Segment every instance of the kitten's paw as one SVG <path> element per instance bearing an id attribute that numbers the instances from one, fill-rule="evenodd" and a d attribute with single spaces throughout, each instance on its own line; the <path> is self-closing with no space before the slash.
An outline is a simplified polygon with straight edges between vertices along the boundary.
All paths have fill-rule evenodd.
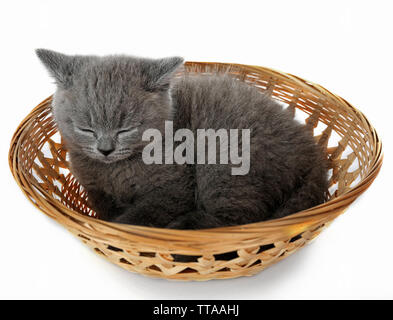
<path id="1" fill-rule="evenodd" d="M 202 211 L 194 211 L 178 217 L 168 224 L 166 228 L 186 230 L 195 229 L 202 229 L 218 227 L 220 226 L 220 222 L 218 219 L 207 213 Z"/>
<path id="2" fill-rule="evenodd" d="M 186 229 L 195 229 L 193 225 L 193 221 L 189 219 L 185 216 L 180 216 L 182 217 L 177 218 L 171 222 L 166 226 L 166 228 L 175 229 L 185 230 Z"/>

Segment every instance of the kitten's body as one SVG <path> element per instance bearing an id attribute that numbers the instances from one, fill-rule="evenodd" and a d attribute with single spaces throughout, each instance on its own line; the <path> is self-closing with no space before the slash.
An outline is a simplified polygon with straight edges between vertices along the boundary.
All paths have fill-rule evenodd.
<path id="1" fill-rule="evenodd" d="M 322 151 L 315 143 L 311 133 L 293 119 L 289 112 L 251 86 L 227 76 L 186 75 L 174 80 L 172 75 L 180 63 L 169 59 L 158 62 L 153 60 L 122 57 L 99 58 L 95 57 L 74 58 L 63 62 L 69 66 L 67 70 L 60 72 L 74 75 L 71 80 L 60 77 L 59 88 L 55 95 L 54 112 L 60 130 L 70 150 L 72 172 L 87 190 L 92 205 L 101 219 L 129 224 L 186 229 L 206 228 L 249 223 L 284 216 L 322 203 L 327 188 L 326 165 Z M 250 129 L 250 172 L 245 175 L 231 175 L 231 165 L 217 164 L 155 164 L 147 165 L 142 160 L 141 153 L 144 145 L 139 138 L 144 128 L 156 128 L 163 132 L 164 120 L 173 120 L 174 130 L 186 128 L 194 132 L 198 129 Z M 95 134 L 96 142 L 82 134 L 77 139 L 66 119 L 81 118 L 81 108 L 90 120 L 90 128 L 95 123 L 99 128 Z M 124 139 L 113 138 L 121 119 L 123 109 L 123 122 L 138 122 L 139 132 Z M 113 157 L 119 158 L 109 161 L 87 149 L 98 148 L 104 140 L 119 144 L 115 149 Z M 39 56 L 57 78 L 53 68 L 57 68 L 61 61 L 69 57 L 42 50 Z"/>

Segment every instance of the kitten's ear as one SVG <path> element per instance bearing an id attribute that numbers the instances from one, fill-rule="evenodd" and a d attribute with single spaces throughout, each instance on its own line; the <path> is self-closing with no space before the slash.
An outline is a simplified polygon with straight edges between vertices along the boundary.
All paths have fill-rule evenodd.
<path id="1" fill-rule="evenodd" d="M 160 59 L 155 61 L 153 68 L 151 68 L 151 78 L 148 85 L 149 89 L 153 91 L 165 91 L 169 89 L 171 80 L 176 72 L 183 66 L 184 60 L 182 57 L 171 57 L 167 58 Z"/>
<path id="2" fill-rule="evenodd" d="M 63 54 L 53 51 L 45 49 L 36 49 L 36 53 L 38 57 L 48 70 L 51 76 L 55 78 L 57 85 L 58 85 L 64 88 L 68 88 L 72 85 L 75 74 L 80 68 L 82 64 L 82 57 L 76 56 L 71 56 Z"/>

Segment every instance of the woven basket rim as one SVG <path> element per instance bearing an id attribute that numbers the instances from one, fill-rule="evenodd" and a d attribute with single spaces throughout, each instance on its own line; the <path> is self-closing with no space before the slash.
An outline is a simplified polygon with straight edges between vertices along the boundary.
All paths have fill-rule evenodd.
<path id="1" fill-rule="evenodd" d="M 68 208 L 63 204 L 56 200 L 56 206 L 54 206 L 32 189 L 27 192 L 21 182 L 24 178 L 17 169 L 17 145 L 23 131 L 35 114 L 51 101 L 52 95 L 44 100 L 25 117 L 18 127 L 12 138 L 9 153 L 9 165 L 14 178 L 26 196 L 31 201 L 29 194 L 35 193 L 35 199 L 39 199 L 40 203 L 46 210 L 41 209 L 50 216 L 55 216 L 59 220 L 67 220 L 69 227 L 78 229 L 84 224 L 93 230 L 99 230 L 118 239 L 123 239 L 125 244 L 129 239 L 136 240 L 151 241 L 156 247 L 158 242 L 161 242 L 163 249 L 169 241 L 172 248 L 191 250 L 190 245 L 183 246 L 181 242 L 185 238 L 196 247 L 216 241 L 226 242 L 230 243 L 234 241 L 245 241 L 244 246 L 251 246 L 246 240 L 258 238 L 260 242 L 273 233 L 279 238 L 280 228 L 282 238 L 297 234 L 313 226 L 331 220 L 342 213 L 338 208 L 345 208 L 367 189 L 377 175 L 382 165 L 383 157 L 382 144 L 376 131 L 364 114 L 344 99 L 336 95 L 319 85 L 290 74 L 264 67 L 232 63 L 208 62 L 209 64 L 217 64 L 227 66 L 245 67 L 250 70 L 261 71 L 277 76 L 286 78 L 326 96 L 332 99 L 346 109 L 370 130 L 375 144 L 374 154 L 372 156 L 373 160 L 364 176 L 356 186 L 334 198 L 317 206 L 290 215 L 282 218 L 242 225 L 196 230 L 180 230 L 120 224 L 101 220 L 80 214 Z M 186 62 L 187 65 L 198 64 L 206 64 L 207 62 Z M 292 231 L 288 231 L 286 227 L 291 227 Z M 75 224 L 69 221 L 76 220 Z"/>

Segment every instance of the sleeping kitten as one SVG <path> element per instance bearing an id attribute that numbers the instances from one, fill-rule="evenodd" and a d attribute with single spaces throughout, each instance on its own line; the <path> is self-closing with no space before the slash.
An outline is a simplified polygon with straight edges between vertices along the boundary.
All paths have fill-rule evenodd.
<path id="1" fill-rule="evenodd" d="M 199 229 L 244 224 L 281 217 L 322 203 L 327 189 L 327 166 L 322 150 L 315 143 L 311 133 L 278 104 L 261 93 L 255 88 L 227 75 L 197 75 L 185 74 L 179 78 L 174 75 L 182 67 L 183 59 L 178 57 L 159 59 L 152 59 L 123 56 L 69 56 L 40 48 L 36 53 L 58 83 L 52 105 L 54 117 L 70 154 L 71 171 L 88 193 L 88 199 L 100 219 L 127 224 L 183 229 Z M 164 134 L 165 121 L 173 121 L 174 130 L 185 128 L 196 134 L 196 129 L 250 129 L 250 171 L 243 175 L 232 175 L 231 164 L 146 164 L 142 159 L 143 148 L 150 142 L 141 139 L 144 131 L 153 128 Z M 242 151 L 242 142 L 237 145 Z"/>

